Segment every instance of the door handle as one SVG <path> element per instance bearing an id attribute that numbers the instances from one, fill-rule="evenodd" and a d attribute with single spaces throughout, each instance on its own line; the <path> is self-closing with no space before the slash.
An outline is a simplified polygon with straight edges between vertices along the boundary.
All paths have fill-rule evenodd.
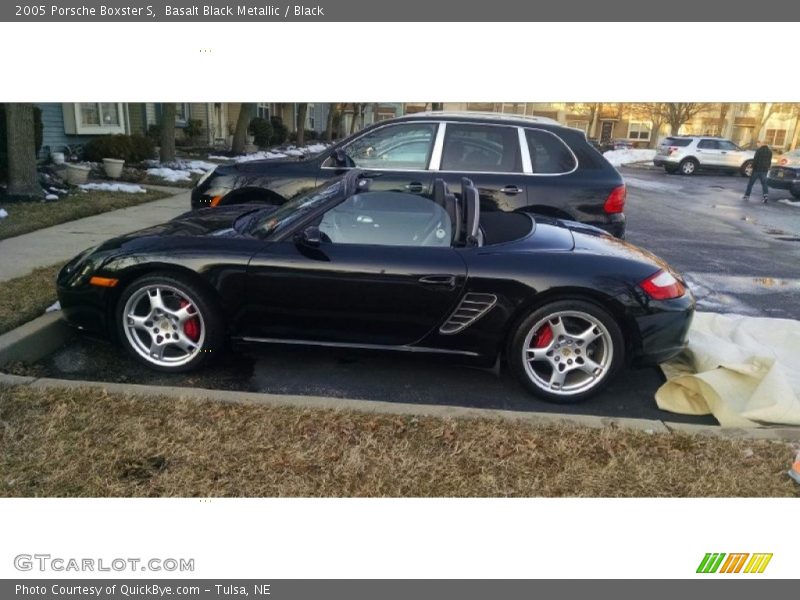
<path id="1" fill-rule="evenodd" d="M 449 275 L 430 275 L 426 276 L 419 277 L 419 283 L 429 286 L 445 287 L 452 288 L 455 286 L 455 276 Z"/>
<path id="2" fill-rule="evenodd" d="M 501 188 L 501 192 L 506 194 L 513 195 L 518 194 L 523 192 L 523 189 L 518 186 L 514 185 L 508 185 Z"/>
<path id="3" fill-rule="evenodd" d="M 424 187 L 422 183 L 418 182 L 412 182 L 404 186 L 406 187 L 404 188 L 413 193 L 420 193 L 423 191 Z"/>

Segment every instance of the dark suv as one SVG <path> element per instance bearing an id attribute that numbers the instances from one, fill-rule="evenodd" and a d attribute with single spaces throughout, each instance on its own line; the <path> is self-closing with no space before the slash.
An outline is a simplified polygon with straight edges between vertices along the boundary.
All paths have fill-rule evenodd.
<path id="1" fill-rule="evenodd" d="M 432 112 L 416 114 L 376 123 L 312 157 L 244 162 L 219 167 L 198 182 L 192 193 L 192 207 L 197 208 L 255 201 L 280 204 L 356 167 L 376 174 L 371 190 L 398 190 L 426 195 L 431 193 L 434 179 L 441 178 L 452 188 L 459 189 L 462 176 L 470 178 L 479 189 L 481 210 L 525 211 L 582 222 L 602 228 L 618 237 L 623 237 L 625 230 L 624 206 L 626 191 L 621 175 L 587 142 L 584 132 L 563 126 L 550 119 L 497 114 Z"/>

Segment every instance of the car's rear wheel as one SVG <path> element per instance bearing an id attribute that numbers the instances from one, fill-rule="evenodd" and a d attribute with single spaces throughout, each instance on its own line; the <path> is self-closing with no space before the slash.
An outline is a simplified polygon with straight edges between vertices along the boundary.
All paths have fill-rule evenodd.
<path id="1" fill-rule="evenodd" d="M 214 302 L 209 293 L 187 276 L 163 273 L 143 276 L 129 285 L 120 298 L 116 315 L 121 340 L 131 354 L 141 362 L 154 369 L 167 372 L 183 372 L 195 369 L 220 352 L 224 338 L 224 327 Z"/>
<path id="2" fill-rule="evenodd" d="M 740 169 L 740 174 L 744 177 L 750 177 L 753 172 L 753 161 L 749 160 L 744 163 Z"/>
<path id="3" fill-rule="evenodd" d="M 521 322 L 514 333 L 509 345 L 509 364 L 523 385 L 534 394 L 552 402 L 569 403 L 582 401 L 599 392 L 609 381 L 624 361 L 625 350 L 622 332 L 614 318 L 600 306 L 581 300 L 565 300 L 551 303 L 536 309 Z"/>
<path id="4" fill-rule="evenodd" d="M 678 168 L 682 175 L 693 175 L 696 171 L 699 165 L 696 159 L 688 158 L 681 161 Z"/>

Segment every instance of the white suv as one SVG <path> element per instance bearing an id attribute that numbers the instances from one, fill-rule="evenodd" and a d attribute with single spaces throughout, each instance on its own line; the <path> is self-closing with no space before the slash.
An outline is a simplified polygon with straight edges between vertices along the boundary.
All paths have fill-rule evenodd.
<path id="1" fill-rule="evenodd" d="M 708 136 L 674 136 L 666 138 L 659 143 L 654 161 L 654 166 L 663 166 L 668 173 L 678 172 L 683 175 L 692 175 L 700 168 L 733 171 L 748 177 L 752 174 L 754 151 L 744 150 L 731 141 L 726 139 Z"/>

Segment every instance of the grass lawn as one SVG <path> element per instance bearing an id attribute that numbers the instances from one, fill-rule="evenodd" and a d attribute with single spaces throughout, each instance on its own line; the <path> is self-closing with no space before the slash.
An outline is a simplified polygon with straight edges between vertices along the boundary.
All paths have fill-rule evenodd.
<path id="1" fill-rule="evenodd" d="M 86 389 L 38 390 L 28 386 L 0 387 L 0 496 L 251 496 L 781 496 L 798 497 L 800 489 L 786 474 L 794 456 L 790 445 L 782 442 L 719 439 L 605 429 L 599 430 L 558 426 L 539 427 L 507 421 L 418 418 L 335 411 L 149 399 Z"/>
<path id="2" fill-rule="evenodd" d="M 56 298 L 55 279 L 57 273 L 66 261 L 52 266 L 36 269 L 32 273 L 0 283 L 0 334 L 19 326 L 43 314 L 46 308 L 55 302 Z"/>
<path id="3" fill-rule="evenodd" d="M 8 217 L 0 220 L 0 240 L 12 237 L 58 224 L 109 211 L 157 200 L 168 196 L 167 193 L 151 190 L 144 194 L 137 194 L 99 191 L 73 192 L 57 201 L 51 202 L 5 202 L 0 196 L 0 206 L 8 212 Z"/>

